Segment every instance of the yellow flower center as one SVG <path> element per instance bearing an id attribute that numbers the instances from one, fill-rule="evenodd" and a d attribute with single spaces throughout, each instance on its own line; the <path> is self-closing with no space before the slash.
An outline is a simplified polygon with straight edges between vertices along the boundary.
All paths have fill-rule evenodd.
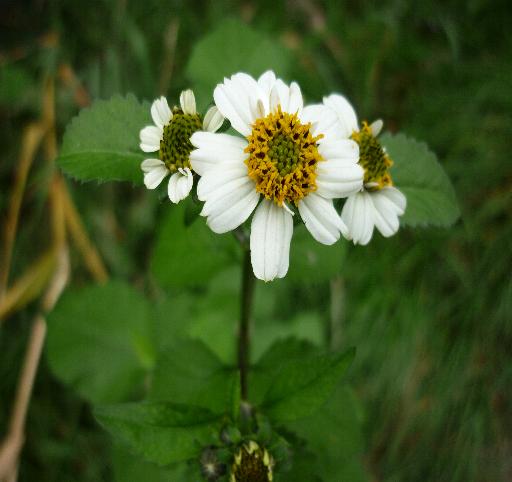
<path id="1" fill-rule="evenodd" d="M 239 451 L 235 456 L 234 462 L 232 466 L 230 482 L 270 482 L 273 480 L 272 461 L 270 456 L 266 450 L 262 450 L 255 442 L 251 442 L 241 447 Z"/>
<path id="2" fill-rule="evenodd" d="M 316 191 L 316 167 L 318 162 L 323 160 L 318 151 L 318 141 L 324 136 L 320 135 L 313 137 L 311 130 L 311 124 L 301 124 L 297 115 L 282 112 L 279 105 L 277 111 L 255 121 L 252 127 L 252 132 L 248 137 L 249 144 L 245 150 L 249 155 L 245 162 L 248 168 L 248 175 L 255 183 L 256 191 L 264 195 L 266 199 L 274 201 L 279 207 L 286 201 L 296 204 L 311 192 Z"/>
<path id="3" fill-rule="evenodd" d="M 193 149 L 190 139 L 193 133 L 201 129 L 202 127 L 201 117 L 197 114 L 193 115 L 185 114 L 180 108 L 173 108 L 173 116 L 171 120 L 164 128 L 163 138 L 160 142 L 159 156 L 171 173 L 175 172 L 180 168 L 190 168 L 190 160 L 189 162 L 190 153 Z"/>
<path id="4" fill-rule="evenodd" d="M 386 186 L 392 185 L 392 180 L 388 170 L 392 166 L 393 162 L 374 135 L 371 128 L 366 121 L 363 121 L 361 130 L 352 134 L 351 138 L 359 144 L 359 153 L 360 157 L 359 162 L 364 169 L 364 182 L 366 190 L 379 190 Z"/>

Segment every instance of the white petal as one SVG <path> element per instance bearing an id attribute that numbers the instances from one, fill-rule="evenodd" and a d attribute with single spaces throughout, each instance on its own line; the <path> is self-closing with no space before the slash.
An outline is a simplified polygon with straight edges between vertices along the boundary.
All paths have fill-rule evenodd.
<path id="1" fill-rule="evenodd" d="M 371 193 L 371 197 L 374 207 L 374 217 L 375 225 L 384 237 L 388 237 L 391 236 L 397 232 L 399 228 L 399 221 L 398 217 L 404 213 L 405 203 L 405 196 L 394 187 L 387 187 L 375 192 Z"/>
<path id="2" fill-rule="evenodd" d="M 383 127 L 383 122 L 381 119 L 377 119 L 379 120 L 374 121 L 370 126 L 371 131 L 373 136 L 376 137 L 379 135 Z"/>
<path id="3" fill-rule="evenodd" d="M 234 75 L 229 79 L 225 79 L 223 84 L 218 84 L 214 91 L 214 97 L 215 103 L 222 115 L 229 120 L 233 128 L 245 136 L 249 136 L 252 131 L 251 126 L 255 119 L 255 115 L 257 112 L 258 99 L 264 101 L 261 89 L 258 84 L 253 78 L 246 74 L 240 73 Z"/>
<path id="4" fill-rule="evenodd" d="M 243 164 L 244 160 L 248 157 L 244 150 L 247 145 L 247 140 L 227 134 L 223 134 L 206 132 L 195 132 L 191 138 L 191 142 L 197 149 L 191 152 L 190 157 L 190 161 L 193 169 L 202 176 L 208 170 L 221 163 L 226 163 Z"/>
<path id="5" fill-rule="evenodd" d="M 331 140 L 321 143 L 319 146 L 319 152 L 325 160 L 334 158 L 339 159 L 351 159 L 355 163 L 357 163 L 359 159 L 359 146 L 354 140 L 348 139 L 342 139 L 333 141 Z"/>
<path id="6" fill-rule="evenodd" d="M 270 98 L 270 93 L 275 82 L 276 82 L 276 78 L 275 73 L 271 70 L 269 70 L 264 73 L 258 78 L 258 83 L 264 94 L 266 98 Z"/>
<path id="7" fill-rule="evenodd" d="M 281 104 L 278 88 L 275 84 L 274 85 L 271 90 L 270 95 L 269 104 L 269 108 L 270 112 L 274 112 L 278 110 L 278 108 Z"/>
<path id="8" fill-rule="evenodd" d="M 287 212 L 293 216 L 295 215 L 294 211 L 285 203 L 283 203 L 282 206 Z"/>
<path id="9" fill-rule="evenodd" d="M 240 177 L 240 176 L 226 182 L 221 185 L 214 186 L 210 184 L 206 187 L 209 191 L 208 195 L 204 195 L 204 181 L 200 180 L 202 184 L 202 193 L 201 200 L 206 201 L 201 212 L 201 215 L 206 216 L 216 213 L 228 208 L 232 198 L 235 200 L 244 195 L 251 190 L 255 190 L 253 182 L 246 176 Z"/>
<path id="10" fill-rule="evenodd" d="M 160 142 L 163 136 L 163 129 L 159 127 L 155 126 L 145 126 L 140 132 L 140 147 L 142 151 L 147 152 L 157 152 L 160 148 Z"/>
<path id="11" fill-rule="evenodd" d="M 374 207 L 370 197 L 370 193 L 363 191 L 349 197 L 342 209 L 341 218 L 345 223 L 349 231 L 349 234 L 354 243 L 364 245 L 368 244 L 372 236 L 374 227 Z"/>
<path id="12" fill-rule="evenodd" d="M 154 169 L 155 168 L 165 166 L 165 163 L 159 159 L 145 159 L 141 164 L 141 168 L 144 173 L 146 173 Z"/>
<path id="13" fill-rule="evenodd" d="M 402 215 L 404 214 L 406 207 L 406 198 L 404 194 L 396 188 L 392 186 L 388 186 L 390 187 L 385 187 L 379 191 L 381 195 L 386 197 L 388 200 L 394 204 L 397 214 Z"/>
<path id="14" fill-rule="evenodd" d="M 262 118 L 266 116 L 266 113 L 268 109 L 265 108 L 265 106 L 264 102 L 260 99 L 258 99 L 256 107 L 256 110 L 255 115 L 256 119 Z"/>
<path id="15" fill-rule="evenodd" d="M 149 189 L 155 189 L 162 181 L 169 172 L 165 166 L 158 166 L 144 173 L 144 182 L 145 186 Z"/>
<path id="16" fill-rule="evenodd" d="M 211 192 L 204 205 L 201 215 L 207 217 L 207 224 L 215 233 L 224 233 L 233 230 L 246 221 L 256 206 L 260 196 L 255 189 L 254 184 L 248 177 L 235 179 L 231 181 Z M 202 182 L 203 178 L 199 181 Z"/>
<path id="17" fill-rule="evenodd" d="M 299 86 L 296 82 L 292 82 L 289 91 L 289 95 L 288 112 L 292 114 L 298 113 L 300 117 L 303 107 L 303 99 L 301 91 Z"/>
<path id="18" fill-rule="evenodd" d="M 343 139 L 338 118 L 335 112 L 322 104 L 308 105 L 303 109 L 300 118 L 302 123 L 311 123 L 312 125 L 311 131 L 314 136 L 321 135 L 323 137 L 319 140 L 319 144 L 326 142 L 330 142 Z"/>
<path id="19" fill-rule="evenodd" d="M 207 223 L 215 233 L 224 233 L 234 229 L 247 220 L 258 203 L 259 195 L 256 191 L 254 183 L 247 175 L 247 169 L 244 165 L 238 166 L 221 164 L 217 169 L 210 169 L 199 181 L 197 189 L 199 199 L 206 201 L 201 212 L 201 216 L 208 216 Z"/>
<path id="20" fill-rule="evenodd" d="M 169 184 L 167 187 L 167 193 L 171 201 L 175 204 L 179 203 L 181 200 L 186 198 L 192 188 L 192 184 L 194 183 L 194 178 L 189 168 L 188 167 L 184 169 L 181 169 L 173 174 L 169 180 Z"/>
<path id="21" fill-rule="evenodd" d="M 216 106 L 212 106 L 207 112 L 203 120 L 203 130 L 210 132 L 216 132 L 222 125 L 224 121 L 224 118 Z"/>
<path id="22" fill-rule="evenodd" d="M 152 118 L 156 126 L 162 129 L 169 123 L 172 118 L 172 114 L 171 110 L 168 105 L 166 98 L 162 96 L 154 101 L 151 107 L 151 112 Z"/>
<path id="23" fill-rule="evenodd" d="M 325 105 L 319 104 L 311 104 L 304 107 L 301 117 L 301 122 L 306 123 L 308 122 L 315 123 L 322 118 L 322 116 L 326 109 Z"/>
<path id="24" fill-rule="evenodd" d="M 251 261 L 254 273 L 256 277 L 265 281 L 270 281 L 278 277 L 284 277 L 288 271 L 289 259 L 289 252 L 290 244 L 293 232 L 293 220 L 291 215 L 284 209 L 271 201 L 264 199 L 256 211 L 251 224 L 250 246 L 251 250 Z"/>
<path id="25" fill-rule="evenodd" d="M 239 89 L 247 95 L 252 100 L 248 103 L 253 109 L 256 104 L 258 99 L 264 100 L 264 92 L 258 83 L 254 78 L 249 75 L 245 73 L 236 73 L 231 77 L 231 81 L 237 85 Z"/>
<path id="26" fill-rule="evenodd" d="M 180 103 L 182 111 L 186 114 L 190 115 L 194 115 L 197 113 L 196 108 L 196 103 L 194 94 L 192 90 L 190 89 L 183 91 L 180 95 Z"/>
<path id="27" fill-rule="evenodd" d="M 389 210 L 385 204 L 380 202 L 381 201 L 378 196 L 377 197 L 374 192 L 371 197 L 372 201 L 374 204 L 374 223 L 376 227 L 381 233 L 385 237 L 389 237 L 396 233 L 399 228 L 399 224 L 398 215 L 391 210 Z"/>
<path id="28" fill-rule="evenodd" d="M 331 200 L 328 200 L 314 193 L 307 196 L 299 202 L 298 207 L 301 217 L 307 228 L 315 239 L 323 244 L 330 245 L 335 243 L 339 238 L 341 232 L 347 233 L 346 228 L 336 211 Z"/>
<path id="29" fill-rule="evenodd" d="M 323 101 L 325 105 L 331 108 L 337 114 L 342 132 L 343 137 L 348 138 L 351 136 L 353 132 L 359 130 L 357 118 L 356 114 L 352 106 L 345 97 L 338 94 L 333 94 L 327 97 L 324 97 Z"/>
<path id="30" fill-rule="evenodd" d="M 198 198 L 203 201 L 207 200 L 209 195 L 230 182 L 240 178 L 246 179 L 248 172 L 245 164 L 231 164 L 223 163 L 218 165 L 218 168 L 207 170 L 201 177 L 198 183 L 197 190 Z"/>
<path id="31" fill-rule="evenodd" d="M 362 167 L 350 159 L 335 159 L 328 160 L 318 163 L 317 168 L 317 175 L 316 182 L 318 194 L 328 199 L 348 197 L 352 194 L 359 192 L 363 188 L 364 171 Z"/>
<path id="32" fill-rule="evenodd" d="M 300 116 L 303 106 L 303 100 L 300 88 L 296 82 L 292 82 L 290 86 L 286 85 L 281 79 L 277 79 L 272 88 L 270 94 L 270 110 L 275 111 L 279 105 L 282 111 L 293 114 L 298 113 L 300 118 Z"/>

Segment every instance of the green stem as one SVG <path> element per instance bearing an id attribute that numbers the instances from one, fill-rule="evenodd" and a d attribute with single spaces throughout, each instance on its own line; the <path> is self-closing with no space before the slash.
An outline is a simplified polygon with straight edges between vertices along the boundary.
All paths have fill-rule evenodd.
<path id="1" fill-rule="evenodd" d="M 250 253 L 249 249 L 245 248 L 242 269 L 241 298 L 241 307 L 238 346 L 238 359 L 240 375 L 241 395 L 242 400 L 246 401 L 248 397 L 248 374 L 250 355 L 250 322 L 253 298 L 255 282 L 255 278 L 253 274 L 250 257 Z"/>

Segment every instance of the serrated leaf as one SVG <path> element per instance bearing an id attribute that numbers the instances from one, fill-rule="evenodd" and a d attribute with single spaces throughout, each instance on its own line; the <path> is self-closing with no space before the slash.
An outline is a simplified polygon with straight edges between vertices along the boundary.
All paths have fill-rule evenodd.
<path id="1" fill-rule="evenodd" d="M 192 52 L 186 71 L 187 75 L 193 83 L 194 88 L 203 106 L 212 100 L 214 85 L 223 81 L 224 76 L 228 77 L 237 72 L 245 72 L 253 76 L 257 77 L 267 70 L 272 68 L 280 77 L 286 77 L 293 63 L 293 58 L 290 51 L 276 39 L 272 39 L 236 19 L 228 19 L 218 25 L 216 29 L 198 42 Z"/>
<path id="2" fill-rule="evenodd" d="M 276 341 L 261 357 L 257 364 L 257 368 L 261 370 L 274 370 L 284 362 L 282 361 L 299 358 L 304 356 L 309 357 L 315 356 L 318 350 L 314 345 L 307 341 L 292 337 L 285 339 Z"/>
<path id="3" fill-rule="evenodd" d="M 321 406 L 329 397 L 354 358 L 355 353 L 354 349 L 341 353 L 318 354 L 315 349 L 304 352 L 299 356 L 293 356 L 298 345 L 296 340 L 288 340 L 270 351 L 274 355 L 262 357 L 262 365 L 256 367 L 255 377 L 269 377 L 267 390 L 263 398 L 260 408 L 267 416 L 279 422 L 292 421 L 308 416 Z M 279 357 L 279 348 L 281 348 L 282 358 Z"/>
<path id="4" fill-rule="evenodd" d="M 235 410 L 232 406 L 236 401 L 236 394 L 239 390 L 239 378 L 236 370 L 224 366 L 214 353 L 199 340 L 179 339 L 165 347 L 156 365 L 150 395 L 151 400 L 171 400 L 178 403 L 188 404 L 204 408 L 218 415 L 229 414 Z"/>
<path id="5" fill-rule="evenodd" d="M 325 321 L 319 312 L 315 311 L 303 311 L 285 320 L 281 320 L 274 318 L 270 318 L 255 321 L 256 328 L 252 337 L 251 357 L 258 358 L 275 342 L 291 336 L 295 337 L 300 340 L 305 340 L 317 346 L 322 346 L 325 336 L 324 329 Z"/>
<path id="6" fill-rule="evenodd" d="M 197 457 L 203 447 L 209 445 L 218 429 L 218 417 L 207 410 L 197 407 L 169 402 L 142 402 L 100 407 L 95 408 L 95 415 L 98 420 L 115 438 L 146 459 L 159 465 L 167 465 L 184 461 Z"/>
<path id="7" fill-rule="evenodd" d="M 95 403 L 105 403 L 125 400 L 142 382 L 145 375 L 153 362 L 153 349 L 150 324 L 150 308 L 142 295 L 124 283 L 114 281 L 104 285 L 96 285 L 65 293 L 53 311 L 48 317 L 48 339 L 47 350 L 49 363 L 55 374 L 62 380 L 71 385 L 86 399 Z"/>
<path id="8" fill-rule="evenodd" d="M 333 276 L 341 272 L 342 267 L 346 252 L 347 243 L 342 241 L 330 246 L 322 244 L 315 240 L 303 225 L 295 228 L 291 244 L 290 253 L 290 266 L 287 275 L 287 279 L 293 282 L 298 282 L 303 283 L 305 279 L 313 283 L 328 280 Z"/>
<path id="9" fill-rule="evenodd" d="M 151 262 L 151 270 L 160 283 L 167 287 L 180 287 L 206 284 L 220 269 L 225 267 L 234 261 L 233 253 L 237 251 L 236 242 L 230 233 L 223 235 L 214 234 L 208 227 L 203 218 L 197 218 L 190 226 L 185 226 L 184 217 L 185 205 L 177 205 L 168 210 L 161 224 L 154 253 Z"/>
<path id="10" fill-rule="evenodd" d="M 141 151 L 139 147 L 139 132 L 145 126 L 151 124 L 150 111 L 150 105 L 146 102 L 141 103 L 131 94 L 124 97 L 117 95 L 108 100 L 98 100 L 90 107 L 82 110 L 69 124 L 64 135 L 63 144 L 57 163 L 67 175 L 82 181 L 96 180 L 100 182 L 111 181 L 129 181 L 136 184 L 142 184 L 143 177 L 140 165 L 144 159 L 151 156 Z"/>
<path id="11" fill-rule="evenodd" d="M 113 447 L 112 463 L 115 482 L 131 482 L 144 480 L 146 482 L 167 482 L 175 480 L 182 482 L 196 482 L 197 479 L 189 475 L 190 471 L 186 463 L 179 463 L 171 467 L 160 467 L 153 463 L 148 462 L 124 449 L 116 444 Z"/>
<path id="12" fill-rule="evenodd" d="M 454 189 L 450 180 L 435 155 L 426 144 L 407 137 L 403 134 L 392 135 L 386 133 L 380 139 L 394 163 L 391 172 L 394 185 L 407 197 L 407 207 L 405 213 L 400 219 L 401 224 L 414 226 L 423 225 L 450 226 L 458 219 L 460 213 Z"/>
<path id="13" fill-rule="evenodd" d="M 295 337 L 291 336 L 290 337 L 275 341 L 263 354 L 253 368 L 249 373 L 249 397 L 252 403 L 256 405 L 261 404 L 273 381 L 276 372 L 283 363 L 291 360 L 298 359 L 303 356 L 313 356 L 318 352 L 318 348 L 308 341 L 299 339 Z"/>

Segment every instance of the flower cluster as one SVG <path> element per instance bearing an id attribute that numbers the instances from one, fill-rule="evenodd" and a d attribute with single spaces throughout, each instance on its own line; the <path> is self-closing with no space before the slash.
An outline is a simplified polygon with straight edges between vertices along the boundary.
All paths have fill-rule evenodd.
<path id="1" fill-rule="evenodd" d="M 216 87 L 213 94 L 215 105 L 202 117 L 196 110 L 194 94 L 189 90 L 181 93 L 180 106 L 171 110 L 163 97 L 154 101 L 151 112 L 155 125 L 146 127 L 140 132 L 141 148 L 144 152 L 158 152 L 158 157 L 145 160 L 141 165 L 146 187 L 154 190 L 169 173 L 168 196 L 175 204 L 189 195 L 193 186 L 194 172 L 197 176 L 197 198 L 204 203 L 201 214 L 214 232 L 225 233 L 236 229 L 251 218 L 250 233 L 251 262 L 256 277 L 268 281 L 285 276 L 288 270 L 290 245 L 293 233 L 294 217 L 298 215 L 311 235 L 320 243 L 331 245 L 343 236 L 357 244 L 368 244 L 376 227 L 386 237 L 395 234 L 406 205 L 406 198 L 393 184 L 389 169 L 393 162 L 377 139 L 382 127 L 382 121 L 359 124 L 354 109 L 344 97 L 334 94 L 324 98 L 323 103 L 305 106 L 300 88 L 294 81 L 289 86 L 269 70 L 256 79 L 244 73 L 237 73 Z M 238 135 L 217 133 L 226 118 Z M 338 199 L 346 199 L 340 214 L 333 203 Z"/>

